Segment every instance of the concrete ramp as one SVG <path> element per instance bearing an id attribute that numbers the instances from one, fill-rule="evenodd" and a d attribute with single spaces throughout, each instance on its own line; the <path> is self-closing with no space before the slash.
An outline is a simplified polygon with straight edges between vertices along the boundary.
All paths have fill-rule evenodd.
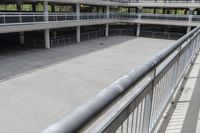
<path id="1" fill-rule="evenodd" d="M 129 36 L 116 36 L 118 37 L 101 38 L 93 40 L 82 42 L 82 47 L 90 45 L 96 45 L 100 48 L 99 43 L 106 45 L 108 45 L 114 41 L 116 44 L 109 47 L 76 57 L 70 60 L 66 60 L 47 67 L 23 74 L 0 82 L 0 132 L 7 133 L 34 133 L 38 132 L 50 124 L 76 108 L 78 106 L 84 103 L 88 98 L 92 97 L 103 88 L 107 86 L 119 78 L 138 65 L 142 64 L 151 57 L 174 42 L 171 40 L 144 38 L 137 38 Z M 77 51 L 75 44 L 73 49 L 69 52 L 67 46 L 62 48 L 62 52 L 68 52 L 73 53 L 73 50 Z M 24 60 L 31 60 L 31 56 L 27 56 Z M 43 51 L 39 51 L 38 58 L 41 56 Z M 7 67 L 0 67 L 1 71 Z M 32 65 L 30 61 L 28 65 Z M 122 42 L 119 40 L 126 40 Z"/>

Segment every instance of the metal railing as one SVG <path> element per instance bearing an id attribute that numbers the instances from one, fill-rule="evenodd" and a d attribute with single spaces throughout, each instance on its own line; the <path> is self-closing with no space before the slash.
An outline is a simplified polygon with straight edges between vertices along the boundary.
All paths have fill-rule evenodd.
<path id="1" fill-rule="evenodd" d="M 109 0 L 109 1 L 113 2 L 126 3 L 200 3 L 200 1 L 196 0 L 195 1 L 189 0 Z M 103 1 L 107 1 L 108 0 L 103 0 Z"/>
<path id="2" fill-rule="evenodd" d="M 135 30 L 136 29 L 130 28 L 126 29 L 122 29 L 118 28 L 119 29 L 114 29 L 110 28 L 109 31 L 109 36 L 118 35 L 124 35 L 135 36 L 136 35 Z"/>
<path id="3" fill-rule="evenodd" d="M 185 35 L 185 33 L 181 33 L 167 32 L 152 31 L 144 30 L 140 30 L 140 36 L 143 37 L 159 38 L 168 39 L 175 39 L 176 40 L 180 38 Z"/>
<path id="4" fill-rule="evenodd" d="M 69 35 L 67 36 L 61 36 L 56 38 L 52 38 L 50 42 L 51 42 L 50 45 L 51 43 L 51 47 L 53 47 L 65 45 L 76 43 L 76 35 Z M 98 31 L 94 31 L 88 32 L 80 33 L 80 41 L 88 40 L 97 38 L 102 37 L 106 36 L 105 35 L 105 30 L 96 30 Z"/>
<path id="5" fill-rule="evenodd" d="M 175 91 L 181 88 L 177 87 L 184 78 L 185 75 L 188 69 L 200 47 L 200 26 L 199 26 L 175 42 L 169 47 L 159 53 L 154 57 L 141 66 L 131 71 L 127 74 L 112 84 L 108 87 L 99 92 L 96 96 L 75 110 L 71 113 L 42 131 L 42 133 L 73 133 L 78 132 L 82 129 L 86 129 L 90 128 L 91 124 L 98 120 L 99 115 L 103 115 L 110 106 L 115 106 L 116 100 L 120 99 L 125 98 L 125 100 L 113 110 L 109 110 L 107 116 L 103 119 L 95 126 L 91 129 L 91 133 L 106 133 L 123 132 L 130 133 L 128 132 L 141 133 L 149 133 L 154 131 L 166 108 L 168 104 L 172 101 Z M 91 123 L 88 125 L 86 124 Z"/>
<path id="6" fill-rule="evenodd" d="M 153 1 L 149 0 L 145 1 L 147 0 L 139 0 L 137 1 L 133 1 L 128 3 L 200 3 L 200 1 L 196 0 L 195 1 L 189 0 L 151 0 Z"/>
<path id="7" fill-rule="evenodd" d="M 80 15 L 78 18 L 76 13 L 49 13 L 48 16 L 48 21 L 45 21 L 46 14 L 42 13 L 31 13 L 15 12 L 17 13 L 11 12 L 1 12 L 0 15 L 0 26 L 8 25 L 25 24 L 46 22 L 59 21 L 87 20 L 94 20 L 107 19 L 106 14 L 104 13 L 80 13 Z M 200 21 L 200 15 L 187 15 L 167 14 L 160 14 L 136 13 L 109 13 L 109 19 L 124 20 L 136 20 L 140 19 L 141 20 L 148 20 L 146 19 L 153 20 L 159 20 L 166 21 L 170 20 L 183 21 L 189 21 L 191 16 L 191 21 Z"/>
<path id="8" fill-rule="evenodd" d="M 66 45 L 67 45 L 71 44 L 76 43 L 76 39 L 75 35 L 71 36 L 63 36 L 58 38 L 54 38 L 50 40 L 51 49 L 53 47 L 61 46 Z"/>

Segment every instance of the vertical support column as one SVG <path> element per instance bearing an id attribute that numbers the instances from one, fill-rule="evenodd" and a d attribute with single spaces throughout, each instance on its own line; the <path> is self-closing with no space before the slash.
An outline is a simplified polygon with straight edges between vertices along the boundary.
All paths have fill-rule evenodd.
<path id="1" fill-rule="evenodd" d="M 25 43 L 24 32 L 20 32 L 19 35 L 20 44 L 24 44 Z M 21 12 L 22 8 L 21 10 L 22 2 L 17 2 L 17 12 Z M 22 21 L 22 17 L 19 17 L 20 24 Z"/>
<path id="2" fill-rule="evenodd" d="M 48 48 L 46 49 L 50 48 L 50 40 L 49 29 L 45 29 L 45 34 L 44 32 L 45 36 L 44 35 L 45 39 L 45 48 Z"/>
<path id="3" fill-rule="evenodd" d="M 24 32 L 20 32 L 19 34 L 20 44 L 25 44 Z"/>
<path id="4" fill-rule="evenodd" d="M 76 5 L 76 19 L 79 20 L 80 20 L 80 4 L 78 2 Z"/>
<path id="5" fill-rule="evenodd" d="M 48 21 L 48 2 L 46 1 L 43 2 L 44 10 L 44 21 Z"/>
<path id="6" fill-rule="evenodd" d="M 50 48 L 50 36 L 49 29 L 45 29 L 44 33 L 45 43 L 45 48 Z M 44 21 L 48 22 L 48 2 L 46 1 L 43 2 L 44 10 Z"/>
<path id="7" fill-rule="evenodd" d="M 76 4 L 76 19 L 79 20 L 80 20 L 80 4 L 78 4 L 80 3 Z M 80 26 L 77 26 L 76 29 L 76 40 L 78 44 L 80 41 Z"/>
<path id="8" fill-rule="evenodd" d="M 140 24 L 137 24 L 137 27 L 136 36 L 140 36 Z"/>
<path id="9" fill-rule="evenodd" d="M 78 44 L 80 41 L 80 26 L 77 26 L 76 29 L 76 40 Z"/>
<path id="10" fill-rule="evenodd" d="M 193 21 L 192 20 L 194 8 L 189 8 L 189 16 L 188 21 L 189 23 Z M 191 26 L 188 26 L 187 29 L 187 33 L 191 31 Z"/>
<path id="11" fill-rule="evenodd" d="M 109 6 L 107 4 L 106 9 L 106 18 L 109 19 L 109 15 L 110 9 L 109 11 Z"/>
<path id="12" fill-rule="evenodd" d="M 106 24 L 105 36 L 108 37 L 109 33 L 109 24 Z"/>
<path id="13" fill-rule="evenodd" d="M 142 7 L 138 7 L 138 20 L 142 19 L 141 18 Z M 136 36 L 140 36 L 140 24 L 137 24 L 137 27 Z"/>
<path id="14" fill-rule="evenodd" d="M 107 4 L 106 8 L 105 13 L 106 11 L 106 19 L 109 19 L 109 11 L 110 13 L 109 8 L 110 8 Z M 108 37 L 109 33 L 109 24 L 106 24 L 105 36 Z"/>

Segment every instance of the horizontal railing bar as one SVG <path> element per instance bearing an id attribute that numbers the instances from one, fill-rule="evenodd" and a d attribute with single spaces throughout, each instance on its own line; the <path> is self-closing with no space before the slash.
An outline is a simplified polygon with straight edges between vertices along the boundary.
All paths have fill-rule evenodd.
<path id="1" fill-rule="evenodd" d="M 93 20 L 94 19 L 108 19 L 127 20 L 131 20 L 129 19 L 138 20 L 147 20 L 145 19 L 154 20 L 161 20 L 166 21 L 170 20 L 177 21 L 188 21 L 188 23 L 190 18 L 191 18 L 191 22 L 196 21 L 200 21 L 200 15 L 187 15 L 167 14 L 161 14 L 141 13 L 129 13 L 131 14 L 123 13 L 109 13 L 109 18 L 106 18 L 106 14 L 104 13 L 80 13 L 80 20 L 84 20 L 89 19 Z M 77 18 L 77 14 L 75 13 L 50 13 L 47 15 L 43 13 L 36 14 L 28 13 L 23 13 L 19 12 L 19 13 L 12 14 L 14 13 L 0 13 L 0 19 L 2 19 L 2 21 L 0 23 L 1 26 L 9 25 L 14 24 L 22 24 L 27 23 L 23 21 L 29 21 L 33 23 L 40 22 L 45 22 L 45 19 L 43 19 L 47 16 L 49 17 L 49 21 L 46 22 L 57 21 L 63 21 L 78 20 Z M 26 20 L 26 19 L 30 19 L 31 20 Z M 137 16 L 141 16 L 140 18 Z"/>

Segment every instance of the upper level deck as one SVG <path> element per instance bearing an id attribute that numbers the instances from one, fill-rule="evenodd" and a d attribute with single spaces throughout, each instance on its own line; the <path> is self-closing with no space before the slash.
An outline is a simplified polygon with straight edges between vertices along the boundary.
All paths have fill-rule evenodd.
<path id="1" fill-rule="evenodd" d="M 8 33 L 12 32 L 29 31 L 35 30 L 52 29 L 66 27 L 84 26 L 89 25 L 96 25 L 121 22 L 136 24 L 147 24 L 162 25 L 187 26 L 191 26 L 193 27 L 198 26 L 200 19 L 200 15 L 185 15 L 159 14 L 155 14 L 135 13 L 129 14 L 113 13 L 109 13 L 108 17 L 106 13 L 80 13 L 78 18 L 76 13 L 49 13 L 48 15 L 44 13 L 24 13 L 22 12 L 14 13 L 10 12 L 12 13 L 1 13 L 0 16 L 0 33 Z M 46 15 L 48 17 L 48 21 L 45 20 Z"/>

